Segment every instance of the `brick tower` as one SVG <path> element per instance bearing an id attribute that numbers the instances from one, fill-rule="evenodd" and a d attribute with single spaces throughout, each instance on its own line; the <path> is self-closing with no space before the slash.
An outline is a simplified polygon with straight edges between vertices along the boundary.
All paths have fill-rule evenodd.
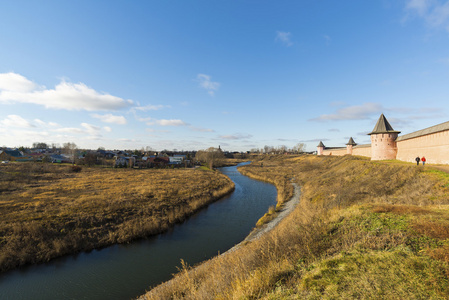
<path id="1" fill-rule="evenodd" d="M 317 155 L 323 155 L 323 152 L 325 147 L 323 143 L 322 142 L 321 140 L 319 144 L 317 147 Z"/>
<path id="2" fill-rule="evenodd" d="M 347 150 L 347 154 L 348 154 L 352 155 L 353 149 L 353 147 L 357 145 L 354 141 L 352 137 L 350 137 L 350 138 L 347 144 L 346 143 Z"/>
<path id="3" fill-rule="evenodd" d="M 381 160 L 396 159 L 397 151 L 397 146 L 396 139 L 401 131 L 395 131 L 382 113 L 373 130 L 369 135 L 371 136 L 371 160 Z"/>

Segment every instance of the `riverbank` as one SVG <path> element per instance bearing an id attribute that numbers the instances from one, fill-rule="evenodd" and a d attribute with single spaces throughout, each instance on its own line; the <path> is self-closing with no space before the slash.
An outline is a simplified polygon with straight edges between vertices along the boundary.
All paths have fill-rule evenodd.
<path id="1" fill-rule="evenodd" d="M 10 270 L 22 265 L 44 262 L 56 257 L 99 248 L 118 243 L 126 243 L 132 240 L 146 237 L 163 232 L 212 202 L 234 191 L 234 184 L 229 178 L 218 172 L 188 169 L 161 170 L 153 169 L 112 169 L 84 168 L 78 173 L 72 172 L 69 166 L 30 163 L 16 164 L 11 163 L 0 167 L 0 215 L 0 271 Z"/>
<path id="2" fill-rule="evenodd" d="M 263 160 L 241 168 L 260 177 L 279 182 L 284 186 L 290 183 L 291 178 L 302 187 L 301 200 L 294 211 L 290 214 L 271 231 L 225 255 L 219 256 L 196 268 L 184 267 L 169 284 L 157 287 L 145 295 L 145 299 L 167 299 L 171 298 L 204 299 L 218 298 L 223 299 L 257 298 L 270 299 L 297 298 L 312 299 L 321 298 L 370 299 L 374 298 L 397 299 L 425 298 L 448 299 L 449 291 L 449 175 L 436 170 L 417 168 L 411 164 L 399 164 L 371 161 L 360 157 L 266 156 Z"/>
<path id="3" fill-rule="evenodd" d="M 166 291 L 170 293 L 179 286 L 186 277 L 190 278 L 195 277 L 197 273 L 209 272 L 211 269 L 215 270 L 220 268 L 220 272 L 223 272 L 224 263 L 220 260 L 226 256 L 231 256 L 234 261 L 233 254 L 241 248 L 245 248 L 248 244 L 257 240 L 270 232 L 286 217 L 293 211 L 300 201 L 300 194 L 301 190 L 298 184 L 291 182 L 292 189 L 282 189 L 290 191 L 293 190 L 293 194 L 287 193 L 281 194 L 277 193 L 277 206 L 278 208 L 274 216 L 268 221 L 262 225 L 255 227 L 248 235 L 245 239 L 217 257 L 201 263 L 192 268 L 190 267 L 182 260 L 183 269 L 172 279 L 159 285 L 148 293 L 138 298 L 139 300 L 148 299 L 154 299 L 177 298 L 177 296 L 167 294 Z M 272 180 L 263 179 L 251 173 L 242 171 L 243 166 L 239 167 L 239 172 L 252 179 L 272 183 Z M 291 199 L 285 199 L 285 197 L 290 196 L 291 194 Z"/>
<path id="4" fill-rule="evenodd" d="M 284 201 L 283 203 L 274 214 L 274 216 L 268 221 L 260 226 L 256 226 L 242 242 L 236 245 L 223 254 L 227 254 L 233 252 L 244 245 L 260 238 L 264 235 L 268 233 L 272 230 L 286 217 L 294 210 L 299 203 L 300 199 L 300 188 L 298 184 L 292 183 L 294 190 L 292 198 L 287 201 Z"/>

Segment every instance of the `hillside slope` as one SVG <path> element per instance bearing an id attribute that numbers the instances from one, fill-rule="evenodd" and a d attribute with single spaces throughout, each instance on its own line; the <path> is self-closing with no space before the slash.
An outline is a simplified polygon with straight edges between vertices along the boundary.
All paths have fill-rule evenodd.
<path id="1" fill-rule="evenodd" d="M 292 179 L 302 187 L 301 201 L 293 213 L 287 217 L 272 231 L 260 239 L 250 243 L 229 254 L 219 256 L 195 268 L 185 267 L 172 281 L 157 287 L 143 297 L 150 299 L 212 299 L 336 299 L 345 298 L 370 299 L 375 298 L 398 299 L 449 299 L 449 174 L 440 171 L 397 162 L 373 162 L 359 157 L 327 157 L 305 156 L 299 157 L 267 156 L 262 159 L 240 169 L 246 175 L 275 183 L 279 190 L 279 203 L 289 198 L 292 192 L 290 181 Z"/>

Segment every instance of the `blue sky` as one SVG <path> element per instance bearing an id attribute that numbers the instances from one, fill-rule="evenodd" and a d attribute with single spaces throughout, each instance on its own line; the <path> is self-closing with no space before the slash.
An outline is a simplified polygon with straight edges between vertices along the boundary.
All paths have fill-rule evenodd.
<path id="1" fill-rule="evenodd" d="M 57 143 L 74 142 L 81 148 L 136 149 L 150 147 L 156 150 L 197 150 L 220 145 L 224 150 L 244 151 L 269 145 L 292 147 L 298 143 L 305 143 L 311 152 L 321 139 L 326 146 L 343 146 L 351 135 L 358 144 L 369 143 L 367 134 L 372 130 L 380 114 L 384 113 L 394 128 L 403 134 L 448 121 L 449 79 L 449 0 L 410 0 L 336 1 L 332 0 L 258 1 L 229 0 L 225 1 L 4 1 L 0 1 L 0 146 L 30 146 L 35 142 Z"/>

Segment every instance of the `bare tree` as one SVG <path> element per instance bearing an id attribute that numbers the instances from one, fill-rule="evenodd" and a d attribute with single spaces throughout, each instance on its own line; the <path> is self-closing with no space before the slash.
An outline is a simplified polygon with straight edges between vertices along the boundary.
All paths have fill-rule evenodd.
<path id="1" fill-rule="evenodd" d="M 250 153 L 257 153 L 258 154 L 260 149 L 256 148 L 252 148 L 250 151 Z"/>
<path id="2" fill-rule="evenodd" d="M 276 149 L 277 154 L 283 154 L 287 152 L 287 146 L 283 145 L 279 146 L 278 145 L 277 151 Z"/>
<path id="3" fill-rule="evenodd" d="M 200 161 L 201 162 L 206 163 L 211 170 L 216 166 L 225 158 L 223 152 L 218 148 L 211 147 L 206 150 L 199 150 L 195 156 L 196 160 Z"/>
<path id="4" fill-rule="evenodd" d="M 70 156 L 72 160 L 72 164 L 74 165 L 75 163 L 75 158 L 77 150 L 77 147 L 75 143 L 68 142 L 63 144 L 63 149 L 64 153 Z"/>
<path id="5" fill-rule="evenodd" d="M 265 145 L 264 148 L 264 153 L 267 154 L 268 154 L 274 151 L 274 147 L 272 146 Z"/>
<path id="6" fill-rule="evenodd" d="M 300 143 L 296 144 L 293 148 L 293 150 L 294 152 L 300 154 L 298 153 L 303 153 L 305 150 L 305 144 L 303 143 Z"/>

